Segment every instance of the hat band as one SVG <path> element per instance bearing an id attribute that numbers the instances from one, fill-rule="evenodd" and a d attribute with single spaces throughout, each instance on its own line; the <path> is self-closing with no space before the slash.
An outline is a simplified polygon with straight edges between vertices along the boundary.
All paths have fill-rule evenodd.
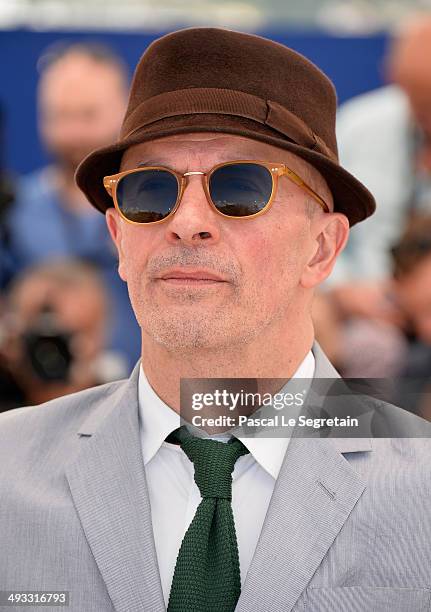
<path id="1" fill-rule="evenodd" d="M 337 160 L 336 154 L 295 114 L 276 102 L 258 97 L 241 91 L 218 88 L 190 88 L 181 90 L 166 92 L 150 98 L 138 105 L 126 119 L 121 130 L 121 140 L 128 138 L 143 127 L 166 118 L 183 115 L 206 114 L 217 114 L 237 116 L 255 121 L 269 127 L 282 134 L 294 143 L 319 152 L 332 159 Z"/>

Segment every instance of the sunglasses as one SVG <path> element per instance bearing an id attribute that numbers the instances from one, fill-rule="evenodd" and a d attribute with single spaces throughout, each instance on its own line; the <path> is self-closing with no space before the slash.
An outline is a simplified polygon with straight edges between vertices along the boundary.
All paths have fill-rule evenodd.
<path id="1" fill-rule="evenodd" d="M 294 172 L 283 164 L 254 161 L 233 161 L 215 165 L 209 172 L 191 171 L 181 174 L 163 166 L 144 166 L 104 177 L 104 187 L 113 199 L 115 207 L 126 221 L 135 224 L 153 224 L 163 222 L 170 218 L 178 208 L 190 175 L 202 175 L 204 190 L 208 201 L 217 212 L 225 217 L 242 219 L 255 217 L 269 210 L 276 194 L 279 177 L 285 176 L 306 192 L 322 207 L 325 212 L 330 212 L 326 202 Z"/>

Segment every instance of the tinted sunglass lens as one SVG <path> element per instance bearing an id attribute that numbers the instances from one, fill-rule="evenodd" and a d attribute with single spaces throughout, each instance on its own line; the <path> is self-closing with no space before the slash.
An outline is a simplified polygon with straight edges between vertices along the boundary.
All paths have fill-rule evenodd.
<path id="1" fill-rule="evenodd" d="M 258 164 L 245 163 L 238 163 L 220 167 L 212 173 L 209 183 L 209 188 L 212 201 L 219 211 L 226 215 L 236 217 L 250 216 L 261 211 L 269 201 L 272 193 L 272 176 L 270 171 L 265 167 Z"/>
<path id="2" fill-rule="evenodd" d="M 164 170 L 144 170 L 137 172 L 131 173 L 122 177 L 117 186 L 117 200 L 120 210 L 127 219 L 139 223 L 148 223 L 162 220 L 171 212 L 175 205 L 178 193 L 178 183 L 174 174 Z"/>

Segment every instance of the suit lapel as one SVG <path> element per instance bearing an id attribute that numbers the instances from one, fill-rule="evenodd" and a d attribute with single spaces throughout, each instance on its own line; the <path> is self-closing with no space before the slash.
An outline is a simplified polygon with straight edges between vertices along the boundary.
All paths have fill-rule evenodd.
<path id="1" fill-rule="evenodd" d="M 86 537 L 115 608 L 116 612 L 161 612 L 165 610 L 159 575 L 152 528 L 150 505 L 139 438 L 137 389 L 139 368 L 139 362 L 130 378 L 113 394 L 106 397 L 82 425 L 79 432 L 81 449 L 77 457 L 67 467 L 66 474 L 74 502 Z"/>
<path id="2" fill-rule="evenodd" d="M 344 457 L 342 453 L 365 452 L 371 451 L 371 441 L 367 438 L 309 439 L 291 438 L 274 490 L 260 537 L 236 608 L 237 612 L 290 612 L 310 581 L 365 489 L 365 485 Z M 335 378 L 340 376 L 326 358 L 319 346 L 315 344 L 313 351 L 316 361 L 315 378 Z"/>
<path id="3" fill-rule="evenodd" d="M 365 486 L 339 451 L 335 447 L 332 440 L 318 439 L 292 439 L 290 443 L 278 478 L 259 540 L 237 607 L 237 612 L 290 612 L 322 561 L 364 490 Z M 365 450 L 370 445 L 365 441 Z M 355 447 L 359 446 L 355 439 Z"/>

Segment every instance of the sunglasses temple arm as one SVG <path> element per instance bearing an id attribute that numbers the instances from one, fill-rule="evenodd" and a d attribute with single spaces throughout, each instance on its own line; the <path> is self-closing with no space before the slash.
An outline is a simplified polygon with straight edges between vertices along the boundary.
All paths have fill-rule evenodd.
<path id="1" fill-rule="evenodd" d="M 286 167 L 280 169 L 280 176 L 286 176 L 296 184 L 310 195 L 322 208 L 326 212 L 330 212 L 329 208 L 325 201 L 295 173 L 291 170 Z"/>
<path id="2" fill-rule="evenodd" d="M 322 208 L 325 212 L 330 212 L 328 206 L 324 200 L 313 190 L 307 185 L 303 183 L 302 188 L 313 197 L 313 198 Z"/>

